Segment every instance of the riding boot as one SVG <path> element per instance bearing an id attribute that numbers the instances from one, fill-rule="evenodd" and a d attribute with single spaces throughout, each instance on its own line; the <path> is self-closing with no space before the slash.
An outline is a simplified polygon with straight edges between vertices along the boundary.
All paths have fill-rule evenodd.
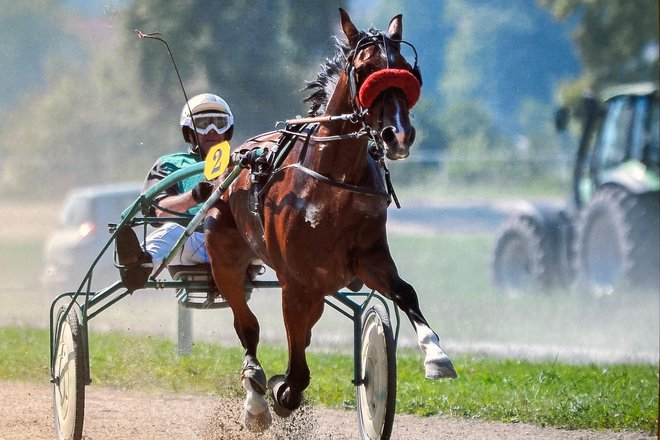
<path id="1" fill-rule="evenodd" d="M 122 227 L 117 234 L 116 241 L 117 261 L 119 265 L 120 275 L 122 281 L 127 290 L 132 291 L 145 287 L 153 268 L 152 259 L 150 255 L 143 250 L 135 233 L 130 227 Z"/>

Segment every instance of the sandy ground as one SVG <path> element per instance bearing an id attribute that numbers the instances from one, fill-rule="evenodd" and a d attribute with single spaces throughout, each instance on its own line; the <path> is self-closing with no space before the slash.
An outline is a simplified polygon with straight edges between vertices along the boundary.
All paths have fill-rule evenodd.
<path id="1" fill-rule="evenodd" d="M 176 439 L 180 440 L 281 439 L 330 439 L 335 440 L 358 439 L 357 416 L 355 412 L 330 410 L 310 406 L 303 407 L 289 419 L 275 419 L 273 426 L 264 434 L 252 434 L 243 430 L 238 423 L 242 405 L 240 400 L 205 396 L 192 396 L 176 394 L 150 394 L 93 387 L 86 387 L 85 420 L 83 440 L 131 440 Z M 405 415 L 396 415 L 393 438 L 405 440 L 429 439 L 502 440 L 535 439 L 557 440 L 561 439 L 582 440 L 647 440 L 653 438 L 643 434 L 583 431 L 567 431 L 520 424 L 507 424 L 453 419 L 448 417 L 419 418 Z M 55 438 L 52 408 L 52 387 L 46 384 L 16 383 L 4 381 L 0 386 L 0 440 L 42 440 Z"/>

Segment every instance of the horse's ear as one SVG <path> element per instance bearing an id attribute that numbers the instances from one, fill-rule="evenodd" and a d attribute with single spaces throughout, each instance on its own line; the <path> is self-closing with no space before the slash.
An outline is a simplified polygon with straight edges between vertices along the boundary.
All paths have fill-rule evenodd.
<path id="1" fill-rule="evenodd" d="M 403 14 L 399 14 L 392 19 L 389 25 L 388 30 L 388 38 L 395 40 L 403 40 L 402 15 Z"/>
<path id="2" fill-rule="evenodd" d="M 359 31 L 352 22 L 349 16 L 345 10 L 339 7 L 340 16 L 341 20 L 341 25 L 344 33 L 350 46 L 354 48 L 357 44 L 359 39 Z"/>

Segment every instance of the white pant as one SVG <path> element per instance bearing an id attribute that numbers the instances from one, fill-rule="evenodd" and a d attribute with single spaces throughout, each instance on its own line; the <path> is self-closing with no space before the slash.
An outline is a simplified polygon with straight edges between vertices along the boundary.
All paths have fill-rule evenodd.
<path id="1" fill-rule="evenodd" d="M 155 271 L 168 255 L 176 243 L 185 231 L 184 227 L 175 223 L 167 223 L 150 234 L 149 234 L 146 240 L 146 251 L 151 255 L 154 266 Z M 191 236 L 186 240 L 181 251 L 176 254 L 169 265 L 184 265 L 209 264 L 209 259 L 205 244 L 204 234 L 201 232 L 193 232 Z"/>

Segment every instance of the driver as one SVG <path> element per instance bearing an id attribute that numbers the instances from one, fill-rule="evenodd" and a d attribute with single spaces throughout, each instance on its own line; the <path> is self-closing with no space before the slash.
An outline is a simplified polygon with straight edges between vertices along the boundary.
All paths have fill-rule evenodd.
<path id="1" fill-rule="evenodd" d="M 205 160 L 206 156 L 211 148 L 220 142 L 231 140 L 235 123 L 229 105 L 220 97 L 209 92 L 192 97 L 183 108 L 180 120 L 184 140 L 189 144 L 188 151 L 170 154 L 160 157 L 148 173 L 143 188 L 143 192 L 174 172 L 178 170 Z M 121 228 L 116 238 L 117 258 L 120 268 L 121 279 L 128 290 L 134 290 L 144 287 L 152 271 L 160 265 L 185 231 L 185 227 L 173 222 L 166 222 L 147 237 L 143 250 L 134 231 L 129 227 Z M 154 200 L 151 214 L 158 217 L 176 216 L 183 212 L 193 215 L 200 209 L 199 204 L 207 200 L 213 191 L 213 185 L 200 174 L 188 178 L 168 188 Z M 206 250 L 203 231 L 194 231 L 186 241 L 182 249 L 170 263 L 175 265 L 209 264 L 209 258 Z"/>

